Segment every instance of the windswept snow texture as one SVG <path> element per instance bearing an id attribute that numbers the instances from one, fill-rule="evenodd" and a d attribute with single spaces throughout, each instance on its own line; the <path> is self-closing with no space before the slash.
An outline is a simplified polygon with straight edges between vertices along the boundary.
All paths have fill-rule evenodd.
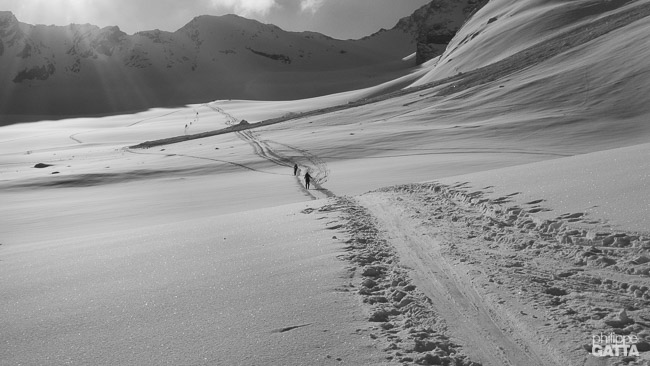
<path id="1" fill-rule="evenodd" d="M 373 349 L 371 340 L 356 330 L 365 326 L 363 315 L 348 293 L 335 289 L 341 277 L 346 275 L 345 263 L 335 259 L 342 246 L 330 238 L 319 222 L 300 212 L 310 205 L 296 204 L 277 208 L 203 218 L 104 234 L 89 234 L 72 238 L 62 235 L 50 240 L 11 246 L 3 251 L 2 359 L 0 364 L 204 364 L 209 365 L 322 363 L 338 358 L 354 364 L 381 364 L 383 356 Z M 242 226 L 256 229 L 241 230 Z"/>
<path id="2" fill-rule="evenodd" d="M 410 257 L 417 283 L 427 296 L 444 290 L 425 285 L 429 257 L 421 258 L 424 233 L 459 257 L 440 263 L 480 272 L 458 272 L 461 283 L 448 289 L 482 286 L 475 296 L 488 296 L 492 288 L 504 298 L 486 297 L 477 322 L 502 335 L 509 317 L 489 318 L 490 305 L 507 313 L 522 327 L 502 343 L 510 353 L 534 340 L 545 316 L 554 319 L 543 334 L 568 342 L 548 356 L 544 345 L 536 344 L 525 357 L 538 363 L 583 364 L 590 355 L 582 350 L 593 329 L 605 322 L 628 326 L 625 313 L 612 320 L 614 308 L 631 308 L 640 334 L 648 330 L 639 316 L 647 307 L 648 241 L 648 165 L 650 70 L 650 1 L 574 1 L 492 0 L 467 22 L 439 60 L 426 63 L 404 78 L 371 88 L 309 99 L 279 102 L 228 100 L 114 116 L 18 124 L 0 128 L 0 289 L 0 342 L 3 353 L 0 363 L 181 364 L 338 364 L 340 359 L 351 364 L 401 364 L 405 346 L 390 337 L 390 330 L 368 321 L 368 304 L 358 307 L 359 274 L 341 262 L 351 254 L 343 244 L 365 230 L 384 235 Z M 187 135 L 284 116 L 291 117 L 310 110 L 322 111 L 263 127 L 144 149 L 128 148 L 145 141 Z M 383 189 L 357 201 L 381 220 L 356 216 L 363 227 L 347 232 L 329 201 L 308 202 L 330 197 L 357 195 Z M 480 360 L 480 352 L 460 336 L 452 345 Z M 531 261 L 545 272 L 530 276 L 520 269 Z M 399 211 L 408 214 L 409 231 L 400 233 Z M 304 189 L 303 175 L 308 171 L 315 178 L 313 190 Z M 524 293 L 519 279 L 546 294 Z M 506 203 L 527 209 L 510 217 Z M 394 333 L 411 334 L 403 319 Z M 405 287 L 386 278 L 387 291 Z M 587 271 L 577 283 L 565 278 Z M 599 317 L 584 319 L 574 309 Z M 440 183 L 413 186 L 409 184 L 434 180 Z M 435 194 L 444 186 L 451 198 Z M 298 163 L 301 175 L 293 176 L 293 165 Z M 406 314 L 391 310 L 390 316 L 402 317 Z M 407 189 L 381 187 L 407 184 Z M 486 362 L 504 357 L 494 353 Z M 584 339 L 567 338 L 580 332 Z"/>

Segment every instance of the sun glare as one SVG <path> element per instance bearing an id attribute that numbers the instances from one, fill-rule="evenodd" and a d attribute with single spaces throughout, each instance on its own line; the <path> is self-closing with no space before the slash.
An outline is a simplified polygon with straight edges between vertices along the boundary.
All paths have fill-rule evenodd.
<path id="1" fill-rule="evenodd" d="M 19 18 L 20 19 L 32 24 L 59 25 L 67 25 L 73 23 L 78 23 L 83 24 L 97 22 L 92 16 L 94 12 L 92 2 L 88 0 L 22 0 Z"/>

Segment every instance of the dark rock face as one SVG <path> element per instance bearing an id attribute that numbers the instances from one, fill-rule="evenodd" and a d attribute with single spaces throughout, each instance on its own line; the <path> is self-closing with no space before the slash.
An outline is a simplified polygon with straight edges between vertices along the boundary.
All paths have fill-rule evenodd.
<path id="1" fill-rule="evenodd" d="M 49 62 L 47 65 L 43 65 L 39 67 L 36 66 L 29 69 L 25 69 L 19 72 L 13 80 L 14 83 L 19 83 L 26 80 L 45 80 L 55 73 L 55 66 Z"/>
<path id="2" fill-rule="evenodd" d="M 11 47 L 18 42 L 24 37 L 23 33 L 20 29 L 18 20 L 15 17 L 13 13 L 5 11 L 0 11 L 0 38 L 5 39 L 7 47 Z"/>
<path id="3" fill-rule="evenodd" d="M 144 31 L 136 33 L 136 36 L 141 36 L 145 37 L 149 39 L 154 43 L 161 44 L 166 43 L 170 43 L 170 41 L 164 39 L 165 37 L 162 31 L 161 31 L 157 29 L 156 30 L 148 31 Z"/>
<path id="4" fill-rule="evenodd" d="M 291 58 L 285 55 L 279 54 L 271 54 L 264 52 L 255 50 L 251 48 L 246 48 L 249 50 L 254 54 L 269 58 L 273 60 L 280 61 L 287 64 L 291 64 Z"/>
<path id="5" fill-rule="evenodd" d="M 446 47 L 467 19 L 487 3 L 490 0 L 432 0 L 430 3 L 415 11 L 411 16 L 401 19 L 395 27 L 410 33 L 417 39 L 416 54 L 416 64 L 421 64 L 443 53 Z"/>
<path id="6" fill-rule="evenodd" d="M 122 32 L 118 27 L 107 27 L 103 29 L 101 34 L 94 40 L 92 45 L 96 52 L 103 55 L 107 56 L 111 56 L 115 48 L 119 47 L 126 37 L 126 33 Z"/>
<path id="7" fill-rule="evenodd" d="M 26 44 L 22 51 L 16 56 L 23 59 L 26 59 L 30 57 L 31 55 L 31 45 L 27 44 Z"/>
<path id="8" fill-rule="evenodd" d="M 438 34 L 432 34 L 424 30 L 418 38 L 416 52 L 416 64 L 419 65 L 438 56 L 443 53 L 446 47 L 454 37 L 456 33 Z"/>

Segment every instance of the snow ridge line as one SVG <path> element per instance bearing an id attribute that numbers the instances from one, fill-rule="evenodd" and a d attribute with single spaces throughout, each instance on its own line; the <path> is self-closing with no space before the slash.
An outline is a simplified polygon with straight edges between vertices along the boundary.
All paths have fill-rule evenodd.
<path id="1" fill-rule="evenodd" d="M 332 203 L 321 207 L 318 212 L 339 212 L 342 223 L 326 228 L 346 233 L 350 237 L 346 242 L 346 253 L 338 258 L 352 262 L 354 266 L 350 268 L 355 280 L 347 286 L 351 289 L 356 289 L 366 305 L 365 310 L 369 313 L 368 320 L 379 325 L 369 337 L 379 340 L 388 354 L 386 359 L 406 364 L 411 363 L 436 365 L 437 364 L 467 366 L 480 366 L 481 364 L 470 360 L 446 334 L 447 325 L 437 316 L 431 305 L 431 300 L 412 284 L 405 269 L 400 267 L 394 248 L 385 240 L 372 214 L 352 198 L 346 197 L 335 197 Z M 307 214 L 313 211 L 302 211 Z"/>

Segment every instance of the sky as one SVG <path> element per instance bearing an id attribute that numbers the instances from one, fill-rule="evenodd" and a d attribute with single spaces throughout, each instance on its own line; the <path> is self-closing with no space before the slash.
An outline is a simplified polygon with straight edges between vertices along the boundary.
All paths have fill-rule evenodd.
<path id="1" fill-rule="evenodd" d="M 90 23 L 101 27 L 117 25 L 122 31 L 131 34 L 139 31 L 157 29 L 174 32 L 198 15 L 216 15 L 235 14 L 262 22 L 276 25 L 287 31 L 315 31 L 339 39 L 356 39 L 370 35 L 382 28 L 391 29 L 400 18 L 410 15 L 417 9 L 432 0 L 181 0 L 0 0 L 0 10 L 13 12 L 19 21 L 30 24 L 65 25 L 72 23 L 83 24 Z"/>

